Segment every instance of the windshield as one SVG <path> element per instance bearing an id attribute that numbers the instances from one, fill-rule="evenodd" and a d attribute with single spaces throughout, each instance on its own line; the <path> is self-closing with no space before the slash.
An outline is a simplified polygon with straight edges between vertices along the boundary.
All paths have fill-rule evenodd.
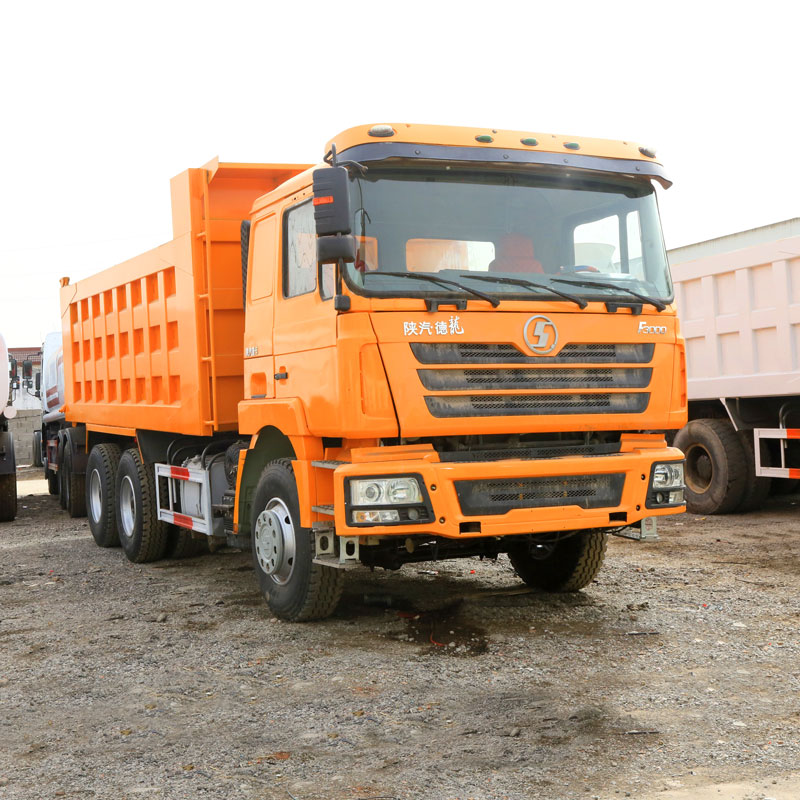
<path id="1" fill-rule="evenodd" d="M 351 205 L 358 252 L 355 263 L 347 264 L 347 281 L 357 293 L 382 296 L 420 296 L 460 294 L 459 288 L 442 286 L 424 277 L 432 275 L 501 297 L 547 297 L 552 286 L 554 299 L 559 299 L 555 290 L 590 299 L 617 297 L 631 302 L 630 290 L 667 301 L 673 296 L 653 186 L 627 178 L 588 178 L 572 174 L 528 175 L 517 172 L 458 170 L 445 166 L 431 170 L 370 168 L 366 175 L 351 175 Z"/>

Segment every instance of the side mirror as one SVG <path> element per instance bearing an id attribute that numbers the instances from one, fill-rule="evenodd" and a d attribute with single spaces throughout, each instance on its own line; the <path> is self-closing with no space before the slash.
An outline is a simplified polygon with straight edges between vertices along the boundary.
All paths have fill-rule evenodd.
<path id="1" fill-rule="evenodd" d="M 31 360 L 23 360 L 22 370 L 23 368 L 23 379 L 31 379 L 33 374 L 33 365 Z"/>
<path id="2" fill-rule="evenodd" d="M 37 392 L 39 392 L 41 388 L 41 373 L 37 372 L 35 376 L 35 388 Z"/>
<path id="3" fill-rule="evenodd" d="M 351 220 L 348 173 L 344 167 L 334 167 L 315 170 L 313 174 L 313 201 L 316 232 L 318 236 L 327 236 L 340 234 L 346 235 L 351 233 Z"/>
<path id="4" fill-rule="evenodd" d="M 355 237 L 348 235 L 342 236 L 320 236 L 317 240 L 317 259 L 318 263 L 335 263 L 341 260 L 345 262 L 354 262 L 356 257 L 356 242 Z"/>

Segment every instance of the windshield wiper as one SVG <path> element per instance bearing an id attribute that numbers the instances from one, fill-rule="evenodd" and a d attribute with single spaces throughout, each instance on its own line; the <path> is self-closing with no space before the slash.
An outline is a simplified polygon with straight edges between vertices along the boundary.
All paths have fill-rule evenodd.
<path id="1" fill-rule="evenodd" d="M 583 310 L 588 304 L 586 301 L 575 295 L 560 291 L 548 285 L 525 279 L 508 278 L 500 277 L 495 278 L 488 276 L 461 273 L 460 277 L 467 277 L 472 279 L 511 285 L 516 285 L 524 287 L 541 289 L 551 293 L 575 303 Z"/>
<path id="2" fill-rule="evenodd" d="M 650 304 L 656 307 L 659 312 L 666 309 L 666 304 L 659 300 L 636 292 L 627 287 L 611 283 L 599 282 L 586 280 L 586 281 L 562 278 L 553 278 L 552 280 L 558 282 L 581 287 L 590 288 L 597 287 L 624 292 L 629 294 L 643 302 Z"/>
<path id="3" fill-rule="evenodd" d="M 493 307 L 497 307 L 501 303 L 498 299 L 490 295 L 463 285 L 457 282 L 441 278 L 425 273 L 393 272 L 378 271 L 368 273 L 368 275 L 380 275 L 394 277 L 421 279 L 447 286 L 454 286 L 466 293 L 484 300 L 490 303 Z"/>

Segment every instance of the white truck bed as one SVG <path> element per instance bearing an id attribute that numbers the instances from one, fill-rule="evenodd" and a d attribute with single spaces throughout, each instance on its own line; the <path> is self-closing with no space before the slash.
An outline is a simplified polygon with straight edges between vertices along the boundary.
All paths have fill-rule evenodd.
<path id="1" fill-rule="evenodd" d="M 669 254 L 680 320 L 687 347 L 688 395 L 690 400 L 800 395 L 800 218 L 673 250 Z"/>

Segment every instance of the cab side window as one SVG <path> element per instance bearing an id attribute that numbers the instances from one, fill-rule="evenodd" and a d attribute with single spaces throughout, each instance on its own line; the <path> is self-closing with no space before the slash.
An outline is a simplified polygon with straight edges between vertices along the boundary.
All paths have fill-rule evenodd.
<path id="1" fill-rule="evenodd" d="M 284 216 L 283 281 L 284 296 L 288 298 L 315 291 L 317 278 L 316 245 L 316 232 L 312 202 L 309 200 L 288 210 Z"/>

